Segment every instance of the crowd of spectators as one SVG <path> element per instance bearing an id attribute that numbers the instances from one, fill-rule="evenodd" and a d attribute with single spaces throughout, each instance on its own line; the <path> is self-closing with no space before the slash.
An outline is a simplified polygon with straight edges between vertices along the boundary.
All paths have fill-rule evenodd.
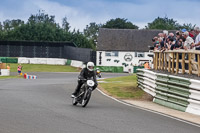
<path id="1" fill-rule="evenodd" d="M 162 50 L 162 51 L 166 50 L 183 49 L 187 50 L 190 49 L 196 50 L 200 50 L 200 29 L 199 27 L 195 27 L 195 28 L 189 31 L 188 31 L 185 29 L 179 30 L 181 31 L 176 31 L 176 33 L 175 34 L 171 32 L 172 33 L 168 33 L 167 29 L 162 32 L 164 33 L 160 33 L 152 39 L 154 47 L 154 50 Z"/>
<path id="2" fill-rule="evenodd" d="M 171 32 L 172 33 L 168 33 L 167 29 L 162 32 L 164 33 L 160 33 L 152 39 L 154 47 L 154 50 L 166 51 L 167 50 L 177 50 L 181 49 L 188 50 L 200 50 L 200 29 L 199 27 L 195 27 L 195 28 L 189 31 L 188 31 L 185 29 L 179 30 L 181 31 L 176 31 L 176 33 L 175 34 Z M 197 55 L 193 54 L 192 53 L 191 60 L 196 61 L 197 61 Z M 197 70 L 197 66 L 196 64 L 192 64 L 192 69 L 196 71 Z M 172 55 L 168 53 L 166 55 L 167 62 L 170 59 L 168 58 L 172 56 Z M 182 59 L 182 55 L 180 53 L 179 55 L 179 59 Z M 185 64 L 185 68 L 188 69 L 188 64 Z M 186 59 L 188 59 L 188 55 L 186 53 L 185 58 Z M 180 66 L 182 66 L 180 62 L 179 63 L 179 68 L 183 68 Z"/>

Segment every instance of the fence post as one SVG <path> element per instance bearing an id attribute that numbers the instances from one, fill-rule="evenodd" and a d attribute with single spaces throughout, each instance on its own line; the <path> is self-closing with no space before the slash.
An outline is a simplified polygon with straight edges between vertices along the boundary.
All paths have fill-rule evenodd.
<path id="1" fill-rule="evenodd" d="M 186 73 L 185 72 L 185 53 L 182 53 L 182 74 Z"/>
<path id="2" fill-rule="evenodd" d="M 174 53 L 172 51 L 172 73 L 174 73 L 174 64 L 175 60 Z"/>
<path id="3" fill-rule="evenodd" d="M 159 53 L 157 53 L 156 60 L 156 66 L 157 64 L 156 70 L 158 70 L 159 66 Z"/>
<path id="4" fill-rule="evenodd" d="M 191 61 L 191 53 L 188 53 L 189 58 L 188 59 L 189 72 L 189 74 L 192 74 L 192 70 Z"/>
<path id="5" fill-rule="evenodd" d="M 167 57 L 165 52 L 164 51 L 165 61 L 165 71 L 167 71 Z"/>
<path id="6" fill-rule="evenodd" d="M 179 53 L 177 51 L 176 56 L 176 74 L 178 74 L 179 68 Z"/>
<path id="7" fill-rule="evenodd" d="M 154 67 L 156 71 L 158 67 L 158 60 L 157 62 L 158 55 L 157 54 L 159 53 L 155 53 L 155 66 Z"/>
<path id="8" fill-rule="evenodd" d="M 161 52 L 159 52 L 159 66 L 158 68 L 160 71 L 161 67 Z"/>
<path id="9" fill-rule="evenodd" d="M 171 72 L 171 57 L 169 56 L 168 68 L 168 72 Z M 167 53 L 170 54 L 172 53 Z"/>
<path id="10" fill-rule="evenodd" d="M 198 58 L 198 76 L 200 76 L 200 54 L 197 54 Z"/>
<path id="11" fill-rule="evenodd" d="M 162 72 L 164 69 L 164 52 L 161 53 L 162 57 Z"/>

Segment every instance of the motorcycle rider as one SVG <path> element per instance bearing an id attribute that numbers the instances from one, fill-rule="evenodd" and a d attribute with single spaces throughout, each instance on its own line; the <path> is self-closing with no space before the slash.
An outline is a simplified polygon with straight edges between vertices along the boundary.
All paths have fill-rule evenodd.
<path id="1" fill-rule="evenodd" d="M 79 76 L 78 77 L 78 84 L 75 90 L 72 94 L 71 96 L 72 98 L 76 97 L 76 96 L 80 90 L 81 86 L 83 85 L 85 81 L 82 79 L 87 79 L 93 77 L 93 79 L 95 83 L 94 87 L 93 85 L 93 91 L 97 86 L 98 84 L 96 78 L 96 72 L 94 70 L 94 63 L 92 62 L 88 62 L 87 65 L 87 67 L 82 69 L 82 71 L 81 71 Z"/>
<path id="2" fill-rule="evenodd" d="M 99 69 L 100 68 L 96 68 L 96 71 L 95 72 L 98 77 L 101 78 L 101 73 Z"/>

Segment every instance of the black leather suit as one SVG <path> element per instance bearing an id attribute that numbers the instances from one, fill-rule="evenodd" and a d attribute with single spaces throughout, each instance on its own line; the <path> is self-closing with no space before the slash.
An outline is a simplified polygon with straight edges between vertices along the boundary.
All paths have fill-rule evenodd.
<path id="1" fill-rule="evenodd" d="M 93 78 L 95 83 L 94 87 L 93 85 L 93 91 L 97 86 L 98 84 L 96 78 L 96 72 L 94 71 L 90 71 L 86 68 L 83 68 L 81 72 L 80 73 L 79 77 L 77 78 L 79 78 L 77 87 L 76 88 L 74 93 L 72 94 L 77 95 L 80 90 L 80 89 L 82 85 L 82 83 L 83 85 L 85 81 L 83 79 Z"/>

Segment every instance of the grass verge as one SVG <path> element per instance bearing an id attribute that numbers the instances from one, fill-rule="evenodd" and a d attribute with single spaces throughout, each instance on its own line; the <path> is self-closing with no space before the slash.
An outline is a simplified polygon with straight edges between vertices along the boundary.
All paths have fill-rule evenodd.
<path id="1" fill-rule="evenodd" d="M 31 72 L 77 72 L 79 71 L 78 68 L 73 67 L 64 65 L 65 66 L 61 65 L 54 65 L 38 64 L 22 64 L 23 67 L 22 72 L 22 73 Z M 10 68 L 11 72 L 17 72 L 17 70 L 18 64 L 16 63 L 9 63 L 11 68 L 11 70 Z"/>
<path id="2" fill-rule="evenodd" d="M 8 79 L 19 78 L 23 78 L 23 76 L 0 76 L 0 79 Z"/>
<path id="3" fill-rule="evenodd" d="M 107 94 L 113 97 L 123 99 L 131 99 L 146 100 L 150 100 L 151 98 L 150 96 L 141 89 L 137 87 L 137 78 L 135 74 L 134 75 L 119 77 L 111 78 L 102 80 L 100 80 L 104 82 L 99 83 L 99 88 Z"/>
<path id="4" fill-rule="evenodd" d="M 81 71 L 78 68 L 69 66 L 58 65 L 54 65 L 38 64 L 22 64 L 23 67 L 22 72 L 22 73 L 33 72 L 76 72 Z M 10 64 L 10 72 L 17 72 L 17 70 L 18 64 L 16 63 L 8 63 L 6 64 Z M 17 76 L 0 76 L 0 79 L 4 79 L 19 78 L 23 78 L 23 76 L 15 75 Z"/>

